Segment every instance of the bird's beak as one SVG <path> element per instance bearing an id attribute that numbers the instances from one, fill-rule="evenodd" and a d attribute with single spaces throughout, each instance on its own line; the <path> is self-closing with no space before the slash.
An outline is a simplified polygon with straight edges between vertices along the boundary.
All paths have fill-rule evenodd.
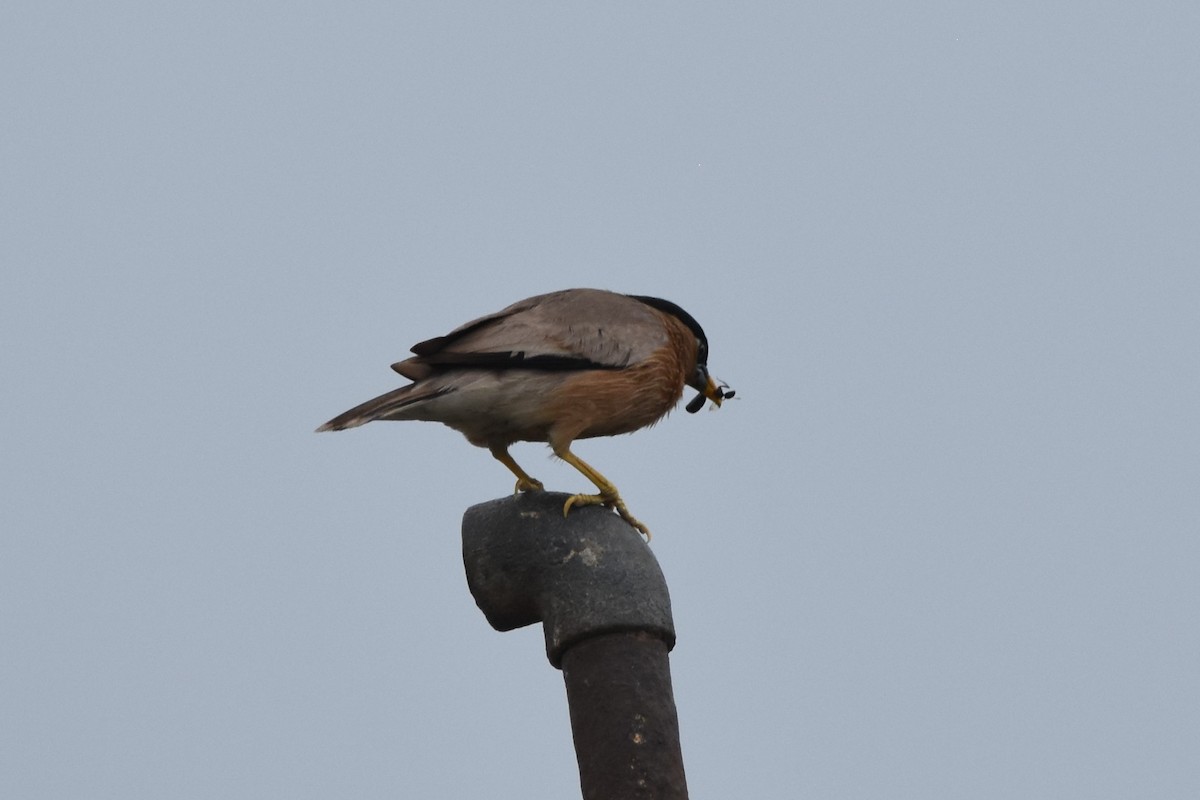
<path id="1" fill-rule="evenodd" d="M 717 407 L 721 406 L 723 400 L 734 395 L 734 390 L 726 391 L 727 386 L 717 383 L 705 370 L 705 380 L 703 390 L 687 404 L 686 409 L 689 413 L 695 413 L 702 408 L 706 399 L 712 401 Z"/>
<path id="2" fill-rule="evenodd" d="M 708 376 L 705 387 L 703 391 L 703 396 L 712 401 L 716 406 L 720 406 L 725 395 L 722 390 L 711 376 Z"/>

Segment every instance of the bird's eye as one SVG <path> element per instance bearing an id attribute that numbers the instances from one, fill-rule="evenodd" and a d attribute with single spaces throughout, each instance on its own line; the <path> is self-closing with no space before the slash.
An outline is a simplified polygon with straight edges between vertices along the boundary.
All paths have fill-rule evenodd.
<path id="1" fill-rule="evenodd" d="M 697 340 L 697 359 L 698 363 L 705 364 L 707 363 L 708 349 L 707 343 L 701 340 Z"/>

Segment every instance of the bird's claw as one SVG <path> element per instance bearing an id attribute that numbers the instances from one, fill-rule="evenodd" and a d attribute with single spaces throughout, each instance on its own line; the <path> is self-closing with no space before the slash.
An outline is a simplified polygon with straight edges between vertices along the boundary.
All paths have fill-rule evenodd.
<path id="1" fill-rule="evenodd" d="M 540 491 L 544 490 L 544 486 L 542 482 L 536 479 L 530 478 L 519 478 L 516 482 L 514 490 L 514 496 L 523 492 Z"/>
<path id="2" fill-rule="evenodd" d="M 648 527 L 633 516 L 619 495 L 591 494 L 576 494 L 567 499 L 563 508 L 564 517 L 568 516 L 570 509 L 574 506 L 603 505 L 614 509 L 618 515 L 645 537 L 647 542 L 651 541 L 652 535 Z"/>

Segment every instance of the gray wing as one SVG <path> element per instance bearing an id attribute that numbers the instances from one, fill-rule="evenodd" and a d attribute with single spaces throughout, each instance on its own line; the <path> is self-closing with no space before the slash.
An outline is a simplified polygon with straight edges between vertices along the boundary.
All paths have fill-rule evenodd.
<path id="1" fill-rule="evenodd" d="M 431 366 L 521 367 L 539 369 L 618 369 L 648 358 L 668 341 L 659 312 L 637 299 L 616 293 L 590 289 L 571 289 L 528 298 L 495 313 L 468 322 L 444 336 L 422 342 L 411 348 L 417 357 L 392 366 L 399 372 L 413 378 L 423 377 Z"/>

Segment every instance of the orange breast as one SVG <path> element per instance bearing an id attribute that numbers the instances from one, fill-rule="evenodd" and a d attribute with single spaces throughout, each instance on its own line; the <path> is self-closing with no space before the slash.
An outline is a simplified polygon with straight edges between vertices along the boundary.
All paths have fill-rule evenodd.
<path id="1" fill-rule="evenodd" d="M 681 396 L 687 376 L 695 369 L 697 350 L 695 337 L 689 329 L 673 316 L 660 313 L 664 326 L 669 332 L 669 341 L 648 359 L 620 370 L 587 372 L 568 378 L 549 400 L 550 415 L 555 421 L 549 433 L 550 442 L 568 443 L 574 439 L 623 434 L 654 424 L 673 408 Z"/>

